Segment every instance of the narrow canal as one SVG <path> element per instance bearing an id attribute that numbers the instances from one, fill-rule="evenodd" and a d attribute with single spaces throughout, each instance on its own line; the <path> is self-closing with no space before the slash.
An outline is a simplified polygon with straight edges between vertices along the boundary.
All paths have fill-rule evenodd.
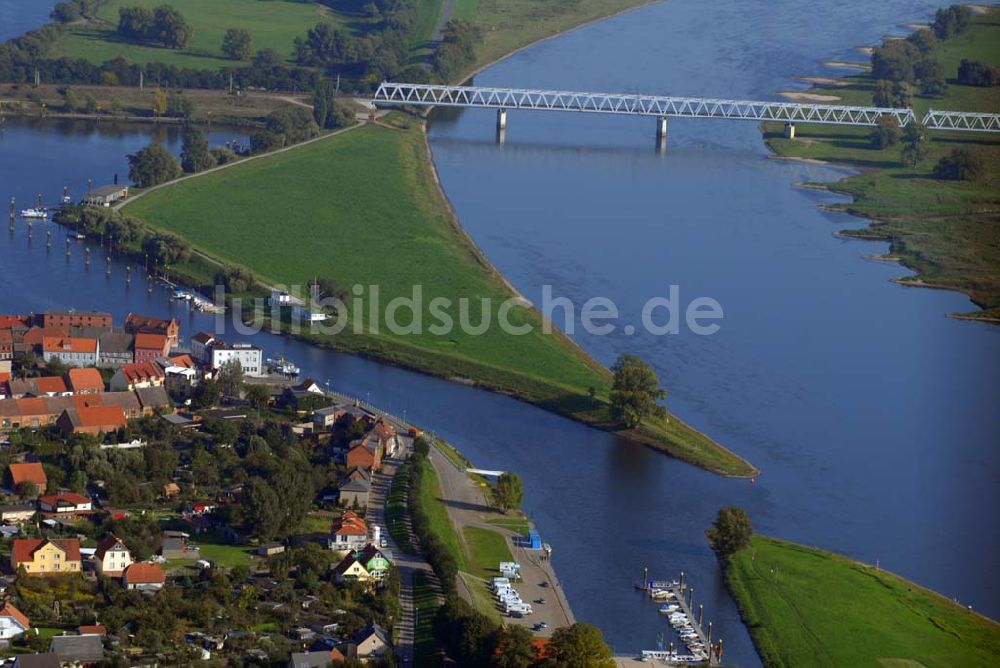
<path id="1" fill-rule="evenodd" d="M 684 570 L 726 646 L 726 659 L 747 666 L 758 662 L 702 534 L 720 504 L 746 507 L 759 530 L 871 560 L 995 616 L 1000 614 L 996 576 L 1000 541 L 989 518 L 997 504 L 997 453 L 1000 329 L 946 319 L 944 313 L 971 308 L 962 295 L 898 288 L 888 281 L 902 270 L 860 259 L 885 247 L 838 240 L 831 233 L 860 222 L 816 209 L 831 196 L 792 187 L 799 181 L 836 179 L 841 170 L 769 160 L 753 124 L 673 121 L 666 155 L 654 153 L 652 123 L 606 117 L 511 114 L 506 146 L 493 145 L 493 116 L 484 112 L 439 118 L 431 130 L 432 148 L 446 191 L 475 240 L 523 293 L 535 300 L 544 284 L 580 303 L 592 295 L 612 296 L 625 317 L 634 317 L 643 301 L 679 284 L 683 300 L 710 295 L 723 305 L 726 316 L 716 336 L 578 338 L 583 347 L 606 363 L 625 350 L 639 352 L 654 363 L 670 390 L 670 408 L 765 470 L 757 484 L 720 478 L 509 399 L 262 334 L 255 339 L 270 355 L 285 354 L 316 379 L 407 416 L 455 443 L 480 467 L 516 470 L 525 478 L 528 509 L 555 550 L 554 562 L 578 619 L 598 624 L 618 652 L 652 648 L 668 626 L 631 587 L 646 563 L 657 578 Z M 827 73 L 820 60 L 861 57 L 852 50 L 945 3 L 889 1 L 884 3 L 696 2 L 676 0 L 609 20 L 527 50 L 481 74 L 477 83 L 766 98 L 796 75 Z M 66 256 L 64 232 L 52 223 L 35 223 L 31 241 L 22 221 L 11 234 L 0 228 L 0 313 L 72 307 L 180 315 L 186 335 L 215 326 L 213 318 L 169 304 L 162 288 L 149 293 L 138 279 L 127 287 L 123 264 L 86 266 L 77 241 Z M 176 152 L 175 129 L 9 120 L 0 137 L 0 195 L 30 204 L 40 190 L 53 203 L 67 184 L 77 196 L 90 178 L 101 183 L 128 172 L 124 157 L 157 135 Z M 236 135 L 217 131 L 210 141 L 220 143 Z M 46 248 L 46 228 L 53 230 L 53 249 Z"/>

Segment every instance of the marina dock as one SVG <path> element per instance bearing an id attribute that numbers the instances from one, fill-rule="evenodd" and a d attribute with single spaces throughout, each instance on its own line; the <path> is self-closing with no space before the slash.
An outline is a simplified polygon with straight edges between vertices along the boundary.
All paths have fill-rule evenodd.
<path id="1" fill-rule="evenodd" d="M 678 609 L 665 619 L 679 635 L 678 627 L 672 624 L 673 615 L 683 615 L 682 629 L 690 629 L 694 635 L 686 640 L 681 638 L 684 648 L 676 647 L 670 642 L 668 648 L 659 647 L 655 650 L 643 650 L 633 660 L 640 662 L 659 662 L 665 665 L 681 665 L 700 664 L 717 665 L 721 663 L 723 647 L 721 638 L 713 637 L 712 621 L 707 622 L 707 631 L 704 622 L 704 607 L 699 605 L 695 611 L 694 596 L 694 588 L 684 581 L 683 571 L 677 580 L 648 580 L 648 569 L 644 569 L 644 579 L 637 587 L 654 600 L 659 601 L 666 605 L 676 605 Z M 615 657 L 620 665 L 628 665 L 629 656 Z"/>

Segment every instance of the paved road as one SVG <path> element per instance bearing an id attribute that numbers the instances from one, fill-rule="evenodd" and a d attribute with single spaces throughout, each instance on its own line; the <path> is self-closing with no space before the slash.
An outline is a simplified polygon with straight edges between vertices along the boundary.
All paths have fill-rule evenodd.
<path id="1" fill-rule="evenodd" d="M 575 619 L 565 595 L 549 561 L 542 559 L 539 551 L 525 549 L 517 545 L 514 533 L 488 523 L 492 519 L 500 519 L 505 517 L 488 506 L 483 490 L 463 469 L 458 467 L 435 447 L 430 449 L 430 460 L 438 474 L 443 498 L 460 540 L 464 540 L 462 528 L 468 526 L 480 527 L 505 535 L 516 561 L 522 564 L 522 582 L 514 586 L 524 599 L 533 605 L 533 615 L 520 618 L 506 618 L 504 622 L 522 625 L 530 628 L 539 622 L 545 621 L 549 628 L 535 632 L 541 636 L 548 636 L 556 628 L 574 623 Z M 463 582 L 460 578 L 460 592 L 465 598 L 471 595 L 462 591 Z M 544 604 L 534 602 L 540 599 L 546 599 Z"/>
<path id="2" fill-rule="evenodd" d="M 407 444 L 397 453 L 396 457 L 385 460 L 382 469 L 373 476 L 367 518 L 370 526 L 380 526 L 389 546 L 393 553 L 394 563 L 399 572 L 401 581 L 400 596 L 402 616 L 396 623 L 397 637 L 396 651 L 398 656 L 412 665 L 415 639 L 415 618 L 413 598 L 413 588 L 414 574 L 418 571 L 426 572 L 432 581 L 436 581 L 430 566 L 421 556 L 406 554 L 397 546 L 388 530 L 385 514 L 386 504 L 392 479 L 409 453 L 409 439 L 405 439 Z M 411 544 L 417 545 L 407 519 L 406 529 L 410 534 Z"/>

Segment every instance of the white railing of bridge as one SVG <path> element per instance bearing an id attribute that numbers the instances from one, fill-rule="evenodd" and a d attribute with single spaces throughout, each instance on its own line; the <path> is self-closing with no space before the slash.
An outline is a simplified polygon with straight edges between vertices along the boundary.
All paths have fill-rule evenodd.
<path id="1" fill-rule="evenodd" d="M 837 125 L 874 126 L 882 116 L 893 116 L 902 127 L 916 118 L 913 109 L 797 103 L 792 102 L 735 100 L 627 94 L 615 94 L 507 88 L 396 83 L 383 82 L 372 100 L 376 104 L 434 106 L 563 111 L 669 117 L 715 118 L 743 120 L 812 123 Z M 993 132 L 1000 131 L 1000 114 L 931 110 L 922 121 L 930 129 Z"/>

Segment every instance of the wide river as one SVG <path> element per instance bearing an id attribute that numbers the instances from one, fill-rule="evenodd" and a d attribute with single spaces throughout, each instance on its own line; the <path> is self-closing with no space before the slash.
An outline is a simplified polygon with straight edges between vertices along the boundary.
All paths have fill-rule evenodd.
<path id="1" fill-rule="evenodd" d="M 872 561 L 992 615 L 1000 617 L 997 435 L 1000 431 L 1000 329 L 943 317 L 973 307 L 961 294 L 898 287 L 889 280 L 905 271 L 861 256 L 885 251 L 885 245 L 840 240 L 832 233 L 861 221 L 819 210 L 835 196 L 794 187 L 797 182 L 837 179 L 847 171 L 769 159 L 754 123 L 671 120 L 667 152 L 655 152 L 652 119 L 511 112 L 505 146 L 495 146 L 492 113 L 439 116 L 431 130 L 431 144 L 444 187 L 468 231 L 522 293 L 538 301 L 543 284 L 581 304 L 592 295 L 614 298 L 625 321 L 637 322 L 642 303 L 679 285 L 682 303 L 704 295 L 720 301 L 726 314 L 715 336 L 577 335 L 582 347 L 606 364 L 622 352 L 638 352 L 654 364 L 670 391 L 670 409 L 762 468 L 758 483 L 723 479 L 510 399 L 262 334 L 255 339 L 272 355 L 283 352 L 320 380 L 402 414 L 453 442 L 479 466 L 519 471 L 526 481 L 526 508 L 555 550 L 554 562 L 578 619 L 598 624 L 618 652 L 652 648 L 668 626 L 631 587 L 646 563 L 657 577 L 684 571 L 726 647 L 726 659 L 746 666 L 759 663 L 702 535 L 720 505 L 737 504 L 749 510 L 757 530 Z M 820 61 L 863 58 L 854 50 L 927 15 L 947 2 L 671 1 L 629 13 L 529 48 L 477 76 L 476 84 L 768 99 L 799 75 L 836 74 Z M 23 221 L 13 233 L 0 232 L 0 313 L 70 307 L 179 314 L 186 334 L 213 327 L 213 319 L 171 306 L 162 288 L 147 294 L 143 281 L 126 287 L 124 267 L 116 262 L 109 277 L 99 261 L 87 269 L 75 241 L 68 258 L 57 226 L 37 223 L 30 242 Z M 124 156 L 150 140 L 148 127 L 9 121 L 0 139 L 0 195 L 30 204 L 41 190 L 52 203 L 67 183 L 78 196 L 90 177 L 101 183 L 128 172 Z M 53 229 L 53 249 L 46 249 L 45 229 Z M 174 151 L 176 134 L 159 130 Z M 234 136 L 218 131 L 215 144 Z"/>

